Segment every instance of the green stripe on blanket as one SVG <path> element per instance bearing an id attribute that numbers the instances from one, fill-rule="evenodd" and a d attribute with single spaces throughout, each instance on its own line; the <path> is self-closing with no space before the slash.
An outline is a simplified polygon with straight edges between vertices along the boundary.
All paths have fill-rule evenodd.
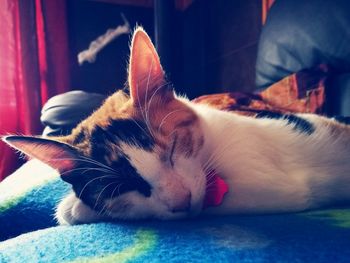
<path id="1" fill-rule="evenodd" d="M 122 263 L 127 262 L 131 260 L 135 260 L 138 257 L 144 254 L 156 246 L 157 241 L 157 237 L 154 231 L 148 230 L 139 230 L 135 235 L 135 240 L 134 244 L 126 248 L 119 252 L 108 255 L 103 255 L 92 258 L 82 258 L 69 262 L 72 263 L 116 263 L 114 262 Z"/>

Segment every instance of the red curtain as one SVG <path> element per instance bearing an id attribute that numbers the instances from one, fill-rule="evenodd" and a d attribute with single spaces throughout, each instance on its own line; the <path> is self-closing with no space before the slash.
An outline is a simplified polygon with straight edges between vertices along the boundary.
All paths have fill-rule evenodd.
<path id="1" fill-rule="evenodd" d="M 262 0 L 262 24 L 264 24 L 266 20 L 268 12 L 275 0 Z"/>
<path id="2" fill-rule="evenodd" d="M 41 106 L 52 96 L 67 91 L 69 87 L 67 34 L 65 0 L 46 1 L 42 0 L 0 0 L 0 135 L 15 134 L 40 134 L 42 128 L 39 121 Z M 9 174 L 19 166 L 18 155 L 14 154 L 12 149 L 0 141 L 0 180 Z"/>

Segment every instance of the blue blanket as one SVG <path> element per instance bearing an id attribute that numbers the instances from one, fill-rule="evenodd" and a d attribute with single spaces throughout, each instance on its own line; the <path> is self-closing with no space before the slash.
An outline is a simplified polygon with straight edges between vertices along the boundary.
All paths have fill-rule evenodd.
<path id="1" fill-rule="evenodd" d="M 103 223 L 72 226 L 57 226 L 53 217 L 55 204 L 69 191 L 69 186 L 59 180 L 57 173 L 34 160 L 0 184 L 0 238 L 5 241 L 0 242 L 0 262 L 350 262 L 350 209 L 332 209 L 295 214 L 254 216 L 205 217 L 188 220 L 167 222 L 154 221 Z M 41 171 L 40 177 L 35 173 L 36 168 Z M 29 168 L 33 173 L 26 173 Z"/>

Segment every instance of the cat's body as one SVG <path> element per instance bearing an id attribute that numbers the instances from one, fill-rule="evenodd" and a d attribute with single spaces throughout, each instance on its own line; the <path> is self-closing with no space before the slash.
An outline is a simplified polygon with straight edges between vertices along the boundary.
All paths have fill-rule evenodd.
<path id="1" fill-rule="evenodd" d="M 274 213 L 283 212 L 301 211 L 329 205 L 338 201 L 350 201 L 350 127 L 329 119 L 309 114 L 298 114 L 298 118 L 305 120 L 313 127 L 312 131 L 297 129 L 294 123 L 288 123 L 288 119 L 275 119 L 265 118 L 256 120 L 252 118 L 200 107 L 199 111 L 205 126 L 205 146 L 207 154 L 218 152 L 214 166 L 216 170 L 229 185 L 230 190 L 221 206 L 209 208 L 208 212 L 217 213 L 263 213 L 270 212 Z"/>
<path id="2" fill-rule="evenodd" d="M 65 198 L 59 205 L 57 211 L 58 221 L 63 224 L 70 224 L 110 219 L 138 219 L 145 218 L 176 219 L 206 213 L 214 214 L 295 212 L 350 201 L 350 127 L 334 120 L 310 114 L 284 115 L 264 113 L 253 118 L 222 111 L 177 97 L 166 83 L 159 59 L 148 37 L 141 28 L 134 33 L 129 70 L 130 97 L 120 91 L 108 98 L 102 107 L 76 127 L 70 136 L 49 139 L 15 136 L 6 137 L 5 141 L 21 151 L 50 165 L 60 172 L 62 179 L 72 184 L 74 192 Z M 211 188 L 212 170 L 225 181 L 229 189 L 220 205 L 203 209 L 204 201 Z"/>

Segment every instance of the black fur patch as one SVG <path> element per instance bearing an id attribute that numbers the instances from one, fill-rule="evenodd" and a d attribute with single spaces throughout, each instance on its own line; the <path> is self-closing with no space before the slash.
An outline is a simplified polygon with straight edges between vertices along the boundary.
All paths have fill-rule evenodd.
<path id="1" fill-rule="evenodd" d="M 334 119 L 338 122 L 343 124 L 350 125 L 350 117 L 348 116 L 335 116 Z"/>
<path id="2" fill-rule="evenodd" d="M 237 98 L 236 101 L 236 103 L 242 106 L 249 106 L 252 100 L 251 98 L 247 97 L 240 97 L 242 98 Z"/>
<path id="3" fill-rule="evenodd" d="M 136 145 L 141 148 L 148 151 L 152 149 L 155 143 L 147 128 L 143 123 L 126 119 L 122 119 L 118 120 L 113 120 L 109 126 L 103 128 L 98 126 L 95 128 L 91 135 L 91 138 L 94 143 L 106 144 L 109 141 L 118 144 L 122 142 L 129 144 Z"/>
<path id="4" fill-rule="evenodd" d="M 286 120 L 288 124 L 289 125 L 293 125 L 293 128 L 298 131 L 302 133 L 307 133 L 305 134 L 311 135 L 314 131 L 315 129 L 311 122 L 308 121 L 302 118 L 292 114 L 283 114 L 274 112 L 264 111 L 260 111 L 256 116 L 256 118 L 267 118 L 281 120 Z"/>
<path id="5" fill-rule="evenodd" d="M 116 120 L 112 121 L 111 125 L 107 127 L 108 133 L 113 134 L 120 140 L 127 143 L 135 144 L 145 150 L 151 150 L 153 147 L 155 142 L 149 132 L 148 127 L 141 122 L 127 119 L 123 120 Z"/>
<path id="6" fill-rule="evenodd" d="M 107 155 L 111 149 L 113 144 L 116 145 L 123 143 L 134 145 L 147 151 L 151 151 L 155 143 L 147 128 L 141 123 L 125 119 L 127 120 L 115 120 L 110 122 L 112 123 L 108 126 L 103 128 L 98 126 L 94 129 L 91 135 L 91 147 L 92 151 L 91 156 L 92 158 L 101 161 Z"/>
<path id="7" fill-rule="evenodd" d="M 109 126 L 105 127 L 96 126 L 89 137 L 91 145 L 91 159 L 102 164 L 86 163 L 82 162 L 80 169 L 76 173 L 74 172 L 70 176 L 73 189 L 78 197 L 85 203 L 93 209 L 101 210 L 104 204 L 104 200 L 109 198 L 116 197 L 124 193 L 132 191 L 138 191 L 146 197 L 151 196 L 151 187 L 147 181 L 143 179 L 141 175 L 137 173 L 136 169 L 132 166 L 127 157 L 118 146 L 122 143 L 134 145 L 143 149 L 149 151 L 153 148 L 155 142 L 145 126 L 141 123 L 126 119 L 127 120 L 113 120 Z M 86 132 L 82 131 L 77 137 L 75 141 L 78 142 L 87 137 Z M 117 155 L 117 160 L 111 160 L 111 165 L 106 164 L 106 160 L 111 159 L 112 151 L 118 151 L 112 153 Z M 103 166 L 109 166 L 109 169 Z M 88 169 L 84 170 L 85 166 Z"/>
<path id="8" fill-rule="evenodd" d="M 111 168 L 115 170 L 114 172 L 105 169 L 102 172 L 103 167 L 98 165 L 88 165 L 87 170 L 80 170 L 80 172 L 74 176 L 75 180 L 72 181 L 73 189 L 78 197 L 86 204 L 93 209 L 101 210 L 104 204 L 104 200 L 117 197 L 124 193 L 132 191 L 137 191 L 146 197 L 151 196 L 151 187 L 148 182 L 143 179 L 137 172 L 136 170 L 130 163 L 126 157 L 121 157 L 115 162 L 114 162 Z"/>
<path id="9" fill-rule="evenodd" d="M 80 131 L 75 137 L 72 143 L 74 144 L 78 144 L 86 140 L 86 129 L 84 128 L 83 127 Z"/>

